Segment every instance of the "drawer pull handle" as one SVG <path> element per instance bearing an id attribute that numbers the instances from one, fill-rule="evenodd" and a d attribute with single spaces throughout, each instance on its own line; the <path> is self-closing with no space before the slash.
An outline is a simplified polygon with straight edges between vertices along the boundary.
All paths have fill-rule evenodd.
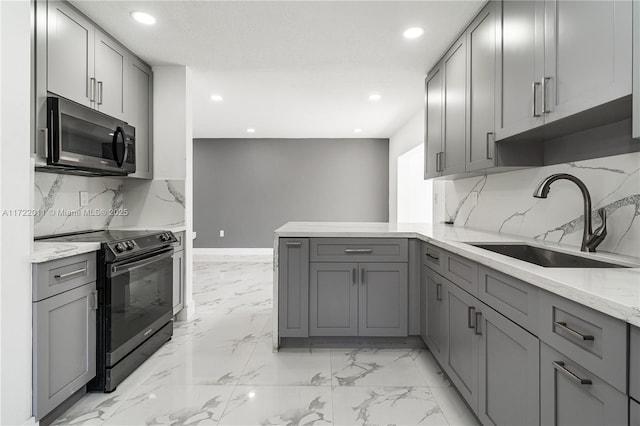
<path id="1" fill-rule="evenodd" d="M 303 242 L 286 242 L 286 245 L 289 247 L 301 247 L 302 243 Z"/>
<path id="2" fill-rule="evenodd" d="M 438 301 L 443 301 L 441 292 L 442 288 L 442 284 L 439 284 L 439 282 L 436 286 L 436 300 Z"/>
<path id="3" fill-rule="evenodd" d="M 435 256 L 429 253 L 426 253 L 426 256 L 431 259 L 435 261 L 439 261 L 439 256 Z"/>
<path id="4" fill-rule="evenodd" d="M 554 322 L 554 325 L 572 336 L 584 341 L 591 341 L 595 340 L 593 335 L 585 335 L 576 331 L 571 328 L 567 326 L 566 322 Z"/>
<path id="5" fill-rule="evenodd" d="M 472 329 L 476 327 L 475 323 L 474 325 L 475 312 L 475 308 L 471 306 L 469 306 L 468 309 L 468 328 Z"/>
<path id="6" fill-rule="evenodd" d="M 481 327 L 482 317 L 482 313 L 480 312 L 476 312 L 475 315 L 475 321 L 474 334 L 477 335 L 482 335 Z"/>
<path id="7" fill-rule="evenodd" d="M 91 306 L 90 306 L 92 310 L 97 310 L 98 306 L 98 296 L 97 291 L 92 291 L 91 294 Z"/>
<path id="8" fill-rule="evenodd" d="M 360 254 L 365 253 L 363 254 L 372 253 L 373 250 L 372 249 L 364 248 L 362 249 L 345 249 L 345 253 L 350 254 Z"/>
<path id="9" fill-rule="evenodd" d="M 589 379 L 584 379 L 578 376 L 574 373 L 569 370 L 565 367 L 565 363 L 562 361 L 553 361 L 552 363 L 555 369 L 559 371 L 566 376 L 575 382 L 582 385 L 591 385 L 592 381 Z"/>
<path id="10" fill-rule="evenodd" d="M 57 279 L 59 279 L 66 278 L 70 276 L 86 272 L 87 270 L 86 268 L 82 268 L 74 271 L 62 274 L 57 274 L 53 276 Z"/>

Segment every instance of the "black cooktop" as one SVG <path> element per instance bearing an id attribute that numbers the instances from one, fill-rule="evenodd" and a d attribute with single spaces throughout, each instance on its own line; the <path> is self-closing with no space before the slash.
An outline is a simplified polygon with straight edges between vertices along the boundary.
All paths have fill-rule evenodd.
<path id="1" fill-rule="evenodd" d="M 143 236 L 158 234 L 159 231 L 152 231 L 146 230 L 136 231 L 114 230 L 99 230 L 97 231 L 92 231 L 57 235 L 41 237 L 36 237 L 35 240 L 42 241 L 71 242 L 93 242 L 106 243 L 127 240 L 131 240 Z"/>

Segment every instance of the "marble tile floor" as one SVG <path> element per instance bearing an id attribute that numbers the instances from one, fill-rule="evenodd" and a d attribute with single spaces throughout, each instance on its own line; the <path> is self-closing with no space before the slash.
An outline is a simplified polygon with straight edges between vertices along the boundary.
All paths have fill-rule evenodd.
<path id="1" fill-rule="evenodd" d="M 427 349 L 285 349 L 273 354 L 271 347 L 272 264 L 270 257 L 256 256 L 239 258 L 197 258 L 194 264 L 194 295 L 196 314 L 192 321 L 175 323 L 174 337 L 130 376 L 111 394 L 88 394 L 54 422 L 60 425 L 142 425 L 146 424 L 195 425 L 477 425 L 476 420 L 446 379 Z"/>

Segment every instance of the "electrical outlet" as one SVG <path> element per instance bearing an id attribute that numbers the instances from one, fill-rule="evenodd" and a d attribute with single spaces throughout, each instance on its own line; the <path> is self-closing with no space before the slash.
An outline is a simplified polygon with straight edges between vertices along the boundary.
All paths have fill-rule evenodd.
<path id="1" fill-rule="evenodd" d="M 192 235 L 192 239 L 196 239 L 197 237 L 197 232 L 193 231 Z"/>
<path id="2" fill-rule="evenodd" d="M 473 191 L 470 195 L 471 195 L 471 200 L 472 206 L 476 206 L 478 202 L 478 193 L 477 191 Z"/>
<path id="3" fill-rule="evenodd" d="M 226 236 L 225 235 L 225 231 L 224 230 L 220 230 L 219 232 L 219 236 L 222 237 Z"/>
<path id="4" fill-rule="evenodd" d="M 80 191 L 79 194 L 79 201 L 80 207 L 84 207 L 88 205 L 88 192 L 84 191 Z"/>

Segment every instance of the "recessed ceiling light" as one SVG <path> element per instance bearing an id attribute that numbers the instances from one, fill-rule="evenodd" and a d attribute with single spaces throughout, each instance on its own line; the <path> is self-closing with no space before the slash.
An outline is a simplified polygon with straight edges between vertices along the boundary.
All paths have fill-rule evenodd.
<path id="1" fill-rule="evenodd" d="M 136 11 L 132 11 L 131 16 L 137 21 L 141 23 L 146 25 L 150 25 L 155 24 L 156 20 L 153 16 L 144 12 Z"/>
<path id="2" fill-rule="evenodd" d="M 247 128 L 247 133 L 255 133 L 256 130 L 253 128 Z"/>
<path id="3" fill-rule="evenodd" d="M 214 101 L 219 102 L 223 100 L 223 98 L 222 96 L 217 94 L 214 94 L 210 97 L 212 101 Z"/>
<path id="4" fill-rule="evenodd" d="M 413 27 L 406 30 L 405 30 L 403 34 L 405 38 L 410 39 L 414 39 L 419 37 L 423 35 L 424 31 L 424 29 L 420 27 Z"/>
<path id="5" fill-rule="evenodd" d="M 370 94 L 368 99 L 371 101 L 379 101 L 381 99 L 381 95 L 378 93 L 374 93 Z"/>
<path id="6" fill-rule="evenodd" d="M 359 128 L 355 128 L 354 131 L 354 133 L 361 133 L 362 131 L 363 130 Z"/>

